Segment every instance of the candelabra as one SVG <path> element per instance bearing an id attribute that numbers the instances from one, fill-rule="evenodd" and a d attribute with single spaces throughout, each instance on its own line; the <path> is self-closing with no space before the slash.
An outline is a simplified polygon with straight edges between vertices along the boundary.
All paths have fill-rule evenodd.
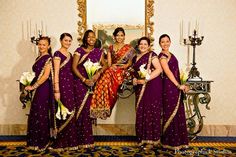
<path id="1" fill-rule="evenodd" d="M 188 81 L 202 81 L 202 78 L 200 77 L 200 73 L 197 69 L 196 67 L 195 56 L 195 52 L 196 46 L 200 46 L 202 43 L 203 38 L 204 40 L 204 36 L 198 37 L 197 31 L 195 29 L 193 32 L 193 36 L 189 36 L 188 39 L 183 39 L 184 43 L 184 45 L 188 45 L 193 46 L 193 60 L 191 69 L 188 76 Z"/>
<path id="2" fill-rule="evenodd" d="M 181 44 L 194 47 L 193 48 L 193 57 L 192 66 L 189 72 L 187 82 L 186 82 L 189 86 L 189 91 L 185 94 L 185 98 L 184 102 L 185 106 L 186 120 L 189 138 L 193 141 L 196 137 L 197 139 L 197 134 L 200 133 L 203 127 L 203 117 L 200 111 L 199 105 L 202 104 L 206 105 L 206 109 L 208 110 L 210 109 L 209 104 L 211 100 L 210 94 L 211 90 L 211 82 L 213 82 L 214 81 L 209 81 L 203 80 L 200 76 L 200 72 L 197 70 L 196 65 L 195 56 L 196 46 L 200 46 L 201 45 L 204 38 L 204 36 L 202 36 L 198 37 L 198 24 L 196 25 L 196 29 L 194 29 L 193 34 L 192 36 L 188 36 L 188 39 L 183 39 L 183 23 L 181 26 L 180 33 L 181 41 L 180 39 Z M 190 33 L 190 23 L 188 32 Z"/>
<path id="3" fill-rule="evenodd" d="M 38 37 L 36 36 L 32 36 L 31 38 L 31 42 L 34 44 L 38 45 L 38 42 L 39 40 L 42 36 L 42 31 L 39 30 L 38 33 Z"/>

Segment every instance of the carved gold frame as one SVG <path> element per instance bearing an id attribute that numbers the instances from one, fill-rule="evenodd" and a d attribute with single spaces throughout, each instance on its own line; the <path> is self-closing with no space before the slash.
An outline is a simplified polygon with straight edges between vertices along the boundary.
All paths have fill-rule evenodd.
<path id="1" fill-rule="evenodd" d="M 101 24 L 97 24 L 92 26 L 93 28 L 93 30 L 96 34 L 97 37 L 98 33 L 97 35 L 98 31 L 99 30 L 110 29 L 114 29 L 118 27 L 122 27 L 126 30 L 127 29 L 137 30 L 135 29 L 139 30 L 143 30 L 144 32 L 144 25 L 136 25 L 120 24 L 107 24 L 105 25 Z"/>
<path id="2" fill-rule="evenodd" d="M 154 23 L 151 18 L 154 16 L 154 0 L 145 0 L 145 32 L 145 36 L 149 37 L 152 40 L 150 41 L 154 41 L 153 33 L 154 31 Z M 79 14 L 78 12 L 79 19 L 80 18 L 77 24 L 78 24 L 78 38 L 77 38 L 80 43 L 81 43 L 83 35 L 87 28 L 87 0 L 77 0 Z"/>

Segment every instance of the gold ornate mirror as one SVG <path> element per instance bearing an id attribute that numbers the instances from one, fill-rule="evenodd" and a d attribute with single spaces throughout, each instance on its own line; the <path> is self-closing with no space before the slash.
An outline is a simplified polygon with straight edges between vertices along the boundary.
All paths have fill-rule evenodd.
<path id="1" fill-rule="evenodd" d="M 78 24 L 78 40 L 80 44 L 84 33 L 87 29 L 93 29 L 99 39 L 99 30 L 104 30 L 107 34 L 111 35 L 114 30 L 118 25 L 124 28 L 126 33 L 126 42 L 129 42 L 134 39 L 139 38 L 145 35 L 149 37 L 153 41 L 154 22 L 152 20 L 154 13 L 154 0 L 77 0 L 79 14 L 78 12 L 79 19 Z M 111 117 L 105 120 L 98 120 L 98 125 L 93 128 L 94 135 L 135 135 L 135 131 L 134 127 L 135 121 L 135 102 L 134 95 L 132 95 L 128 98 L 124 99 L 118 99 L 117 103 L 113 109 Z"/>
<path id="2" fill-rule="evenodd" d="M 93 29 L 93 25 L 102 25 L 100 24 L 107 25 L 119 24 L 124 25 L 135 25 L 135 27 L 138 25 L 143 25 L 145 30 L 144 31 L 145 36 L 147 36 L 153 41 L 154 22 L 151 20 L 154 14 L 154 0 L 121 0 L 117 1 L 113 0 L 77 0 L 79 14 L 78 12 L 79 19 L 78 24 L 78 41 L 82 42 L 81 41 L 83 34 L 86 30 L 87 29 Z M 137 19 L 141 20 L 143 22 L 137 22 Z"/>

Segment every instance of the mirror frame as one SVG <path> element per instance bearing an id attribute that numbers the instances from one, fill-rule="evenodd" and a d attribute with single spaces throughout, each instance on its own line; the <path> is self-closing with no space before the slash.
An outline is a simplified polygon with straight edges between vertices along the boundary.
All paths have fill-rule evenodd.
<path id="1" fill-rule="evenodd" d="M 154 15 L 154 0 L 145 0 L 145 19 L 144 23 L 145 27 L 145 36 L 149 37 L 152 43 L 153 43 L 154 39 L 153 35 L 154 29 L 154 23 L 151 19 Z M 80 18 L 77 24 L 78 24 L 78 36 L 77 40 L 79 41 L 79 44 L 81 44 L 84 32 L 87 30 L 87 0 L 77 0 L 79 14 L 78 12 L 79 19 Z"/>

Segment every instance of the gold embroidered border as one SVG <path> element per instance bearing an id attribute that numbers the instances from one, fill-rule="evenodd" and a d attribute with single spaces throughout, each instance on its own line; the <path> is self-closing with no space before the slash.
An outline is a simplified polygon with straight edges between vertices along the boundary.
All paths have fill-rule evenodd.
<path id="1" fill-rule="evenodd" d="M 41 71 L 38 77 L 36 83 L 39 79 L 40 80 L 44 73 L 45 69 L 48 63 L 49 65 L 51 62 L 51 58 L 47 58 L 49 59 L 45 62 L 44 66 Z M 37 89 L 38 88 L 36 88 L 33 93 L 32 98 L 33 101 L 35 93 Z"/>
<path id="2" fill-rule="evenodd" d="M 28 146 L 27 149 L 32 150 L 39 151 L 40 152 L 45 151 L 50 144 L 50 142 L 48 142 L 44 148 L 40 149 L 39 148 L 38 146 Z"/>
<path id="3" fill-rule="evenodd" d="M 78 146 L 74 146 L 76 147 L 72 147 L 58 148 L 51 148 L 51 147 L 48 149 L 59 152 L 63 151 L 72 150 L 78 150 Z"/>
<path id="4" fill-rule="evenodd" d="M 123 57 L 118 60 L 117 63 L 117 64 L 122 63 L 121 61 L 130 53 L 132 53 L 132 51 L 135 51 L 133 47 L 130 47 L 128 51 L 127 51 L 125 55 L 123 55 Z M 121 49 L 123 48 L 128 45 L 124 45 L 119 51 L 123 50 Z"/>
<path id="5" fill-rule="evenodd" d="M 78 148 L 92 148 L 96 145 L 92 144 L 88 144 L 84 145 L 79 145 Z"/>
<path id="6" fill-rule="evenodd" d="M 161 144 L 163 148 L 167 148 L 173 150 L 177 150 L 183 148 L 188 148 L 190 146 L 186 145 L 182 145 L 176 146 L 165 145 Z"/>
<path id="7" fill-rule="evenodd" d="M 139 144 L 139 145 L 146 144 L 154 144 L 155 145 L 160 144 L 160 139 L 156 141 L 150 140 L 142 140 Z"/>
<path id="8" fill-rule="evenodd" d="M 71 54 L 69 52 L 68 55 L 67 55 L 65 60 L 60 64 L 60 68 L 64 67 L 69 61 L 71 57 Z"/>
<path id="9" fill-rule="evenodd" d="M 148 83 L 145 83 L 142 87 L 139 98 L 138 99 L 136 107 L 136 112 L 137 112 L 139 105 L 140 102 L 143 96 L 144 92 L 146 88 L 146 84 Z M 147 71 L 149 71 L 151 64 L 152 51 L 149 55 L 147 69 Z"/>
<path id="10" fill-rule="evenodd" d="M 70 116 L 62 126 L 58 129 L 58 133 L 60 133 L 68 124 L 71 120 L 75 114 L 75 110 L 73 110 L 71 115 Z"/>
<path id="11" fill-rule="evenodd" d="M 82 110 L 83 110 L 84 106 L 85 105 L 89 95 L 89 91 L 87 91 L 85 96 L 80 106 L 76 116 L 76 121 L 78 119 L 80 115 Z"/>
<path id="12" fill-rule="evenodd" d="M 179 95 L 177 104 L 173 112 L 165 124 L 163 128 L 163 134 L 164 134 L 166 130 L 175 116 L 178 110 L 180 102 L 181 92 L 179 92 Z"/>
<path id="13" fill-rule="evenodd" d="M 107 109 L 90 109 L 90 117 L 93 118 L 99 118 L 105 120 L 111 115 L 111 111 L 110 108 L 105 108 Z"/>

